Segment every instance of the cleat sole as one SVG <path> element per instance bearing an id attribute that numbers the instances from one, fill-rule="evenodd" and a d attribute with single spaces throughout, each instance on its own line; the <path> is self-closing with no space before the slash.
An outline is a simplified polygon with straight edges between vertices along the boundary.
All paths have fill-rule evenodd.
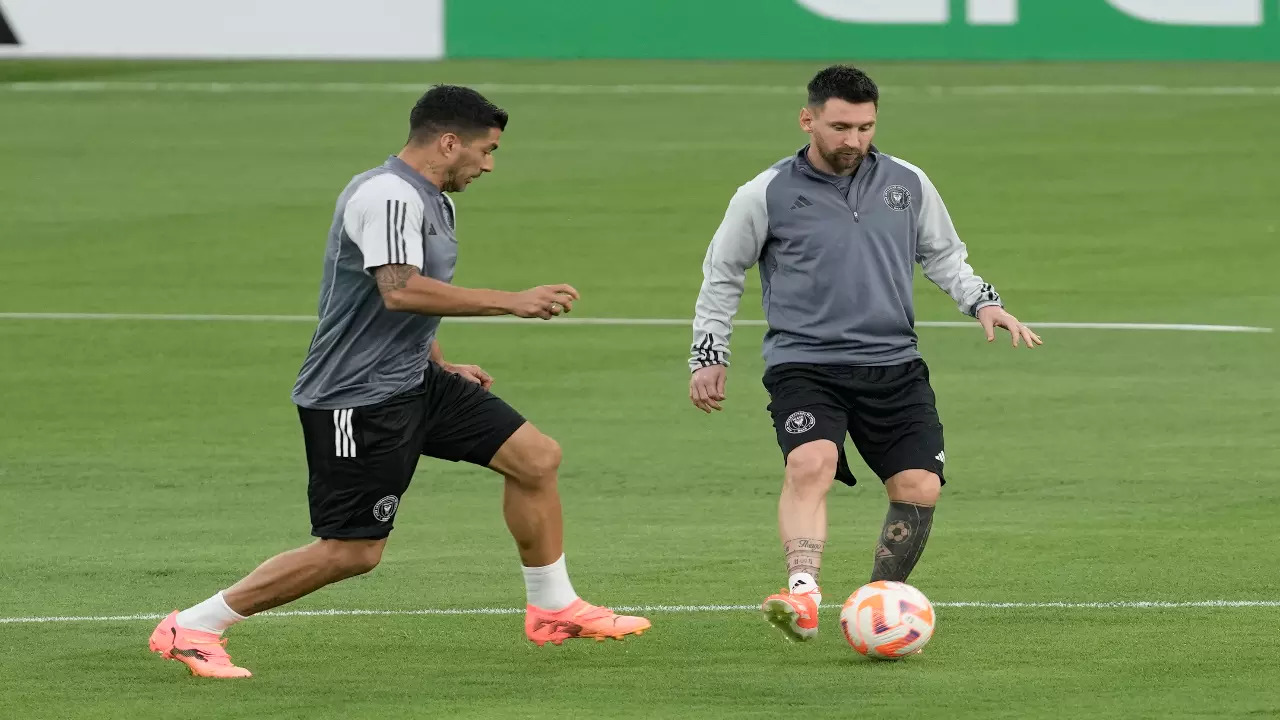
<path id="1" fill-rule="evenodd" d="M 762 609 L 762 617 L 781 632 L 791 642 L 802 642 L 812 639 L 818 633 L 816 628 L 806 633 L 797 626 L 798 615 L 790 605 L 780 600 L 767 601 Z"/>
<path id="2" fill-rule="evenodd" d="M 593 639 L 598 643 L 603 643 L 610 639 L 622 642 L 629 635 L 640 636 L 652 628 L 643 627 L 636 630 L 622 631 L 615 630 L 611 633 L 607 630 L 594 633 L 586 633 L 569 637 L 556 637 L 535 639 L 526 635 L 527 639 L 538 647 L 542 647 L 549 643 L 556 646 L 562 645 L 566 640 L 577 639 Z"/>

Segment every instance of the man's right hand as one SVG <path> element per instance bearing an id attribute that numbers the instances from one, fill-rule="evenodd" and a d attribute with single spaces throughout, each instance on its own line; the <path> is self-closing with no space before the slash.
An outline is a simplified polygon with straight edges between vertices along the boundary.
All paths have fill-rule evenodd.
<path id="1" fill-rule="evenodd" d="M 540 286 L 524 291 L 511 294 L 508 309 L 510 314 L 523 318 L 540 318 L 546 320 L 571 311 L 573 302 L 580 298 L 578 291 L 571 286 L 566 284 Z"/>
<path id="2" fill-rule="evenodd" d="M 692 374 L 690 382 L 690 400 L 698 408 L 707 413 L 722 410 L 720 403 L 725 400 L 726 366 L 717 364 L 704 367 L 697 370 Z"/>

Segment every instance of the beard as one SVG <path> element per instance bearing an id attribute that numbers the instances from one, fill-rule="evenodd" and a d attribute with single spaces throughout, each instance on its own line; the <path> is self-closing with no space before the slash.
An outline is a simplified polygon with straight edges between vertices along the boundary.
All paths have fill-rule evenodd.
<path id="1" fill-rule="evenodd" d="M 830 150 L 815 138 L 814 143 L 820 157 L 839 175 L 847 175 L 852 173 L 860 164 L 865 155 L 861 150 L 854 148 L 839 150 Z"/>
<path id="2" fill-rule="evenodd" d="M 444 177 L 442 191 L 454 193 L 464 191 L 470 183 L 483 174 L 476 165 L 468 165 L 464 162 L 459 162 L 451 168 L 448 168 Z"/>
<path id="3" fill-rule="evenodd" d="M 837 151 L 823 152 L 820 148 L 820 154 L 827 163 L 840 175 L 846 175 L 857 168 L 864 157 L 864 153 L 859 150 L 855 149 L 847 151 Z"/>
<path id="4" fill-rule="evenodd" d="M 460 192 L 465 188 L 465 184 L 457 171 L 449 174 L 444 180 L 442 191 L 451 193 Z"/>

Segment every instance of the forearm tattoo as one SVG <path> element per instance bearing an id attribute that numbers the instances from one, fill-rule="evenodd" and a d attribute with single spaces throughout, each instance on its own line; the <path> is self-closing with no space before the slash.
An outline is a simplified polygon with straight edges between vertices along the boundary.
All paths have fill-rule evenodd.
<path id="1" fill-rule="evenodd" d="M 826 541 L 804 538 L 799 538 L 784 542 L 784 548 L 788 574 L 806 572 L 812 575 L 815 579 L 818 577 L 822 554 Z"/>
<path id="2" fill-rule="evenodd" d="M 375 276 L 380 293 L 404 289 L 407 285 L 409 279 L 416 270 L 414 266 L 401 264 L 392 264 L 378 267 L 375 272 Z"/>

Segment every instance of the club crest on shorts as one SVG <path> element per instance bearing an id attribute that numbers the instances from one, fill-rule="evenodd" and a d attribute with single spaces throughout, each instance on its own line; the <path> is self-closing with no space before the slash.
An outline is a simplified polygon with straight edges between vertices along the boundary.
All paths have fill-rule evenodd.
<path id="1" fill-rule="evenodd" d="M 377 502 L 373 507 L 373 514 L 376 520 L 380 522 L 388 522 L 395 514 L 398 507 L 399 498 L 394 495 L 388 495 Z"/>
<path id="2" fill-rule="evenodd" d="M 796 411 L 789 416 L 784 423 L 784 427 L 787 432 L 791 434 L 801 434 L 810 430 L 817 424 L 814 415 L 806 411 Z"/>
<path id="3" fill-rule="evenodd" d="M 884 194 L 884 201 L 889 208 L 896 211 L 904 211 L 911 205 L 912 199 L 909 190 L 903 186 L 899 185 L 892 185 L 887 188 Z"/>

